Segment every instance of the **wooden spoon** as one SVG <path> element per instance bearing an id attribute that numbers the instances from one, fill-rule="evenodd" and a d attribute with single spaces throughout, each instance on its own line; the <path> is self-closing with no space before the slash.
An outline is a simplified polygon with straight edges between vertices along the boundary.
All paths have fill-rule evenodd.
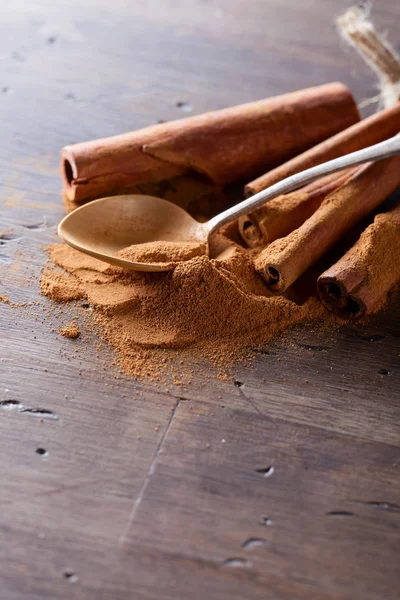
<path id="1" fill-rule="evenodd" d="M 208 243 L 211 235 L 223 226 L 245 214 L 260 207 L 270 200 L 279 195 L 290 192 L 325 175 L 353 166 L 394 156 L 400 153 L 400 136 L 396 136 L 377 144 L 338 158 L 291 176 L 232 207 L 204 223 L 197 222 L 184 210 L 171 202 L 155 197 L 139 195 L 127 195 L 104 198 L 86 204 L 66 216 L 58 226 L 58 235 L 72 247 L 103 261 L 126 268 L 141 271 L 168 271 L 176 264 L 173 259 L 164 262 L 144 261 L 133 261 L 117 256 L 118 252 L 128 246 L 160 241 L 183 243 L 188 242 L 199 244 L 199 254 L 208 254 Z"/>

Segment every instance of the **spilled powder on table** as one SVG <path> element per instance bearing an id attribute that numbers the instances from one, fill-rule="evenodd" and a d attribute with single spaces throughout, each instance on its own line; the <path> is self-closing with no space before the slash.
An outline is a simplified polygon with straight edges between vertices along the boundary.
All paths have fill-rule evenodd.
<path id="1" fill-rule="evenodd" d="M 50 253 L 53 263 L 65 271 L 49 267 L 42 276 L 42 292 L 54 300 L 61 301 L 85 297 L 93 308 L 93 317 L 104 339 L 115 349 L 118 363 L 122 371 L 128 375 L 166 381 L 166 374 L 171 373 L 175 384 L 190 383 L 192 364 L 205 362 L 223 373 L 237 360 L 252 356 L 255 349 L 260 349 L 282 330 L 296 323 L 318 319 L 327 314 L 315 297 L 300 306 L 284 297 L 270 296 L 261 278 L 255 273 L 251 252 L 233 244 L 216 259 L 200 256 L 178 264 L 172 271 L 153 273 L 135 272 L 112 266 L 85 255 L 63 244 L 52 246 Z"/>
<path id="2" fill-rule="evenodd" d="M 68 273 L 63 273 L 52 271 L 47 271 L 43 276 L 41 282 L 41 288 L 43 293 L 57 302 L 65 302 L 84 297 L 84 292 L 79 285 L 76 278 Z"/>

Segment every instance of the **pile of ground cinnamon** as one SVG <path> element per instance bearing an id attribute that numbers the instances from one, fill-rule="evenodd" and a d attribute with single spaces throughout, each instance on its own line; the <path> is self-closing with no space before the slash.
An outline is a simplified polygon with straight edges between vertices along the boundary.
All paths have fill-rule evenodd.
<path id="1" fill-rule="evenodd" d="M 164 379 L 164 375 L 172 370 L 174 383 L 190 382 L 190 365 L 205 359 L 215 364 L 219 370 L 223 370 L 251 349 L 261 348 L 279 332 L 295 323 L 317 319 L 327 314 L 315 297 L 300 306 L 284 297 L 271 297 L 263 281 L 254 270 L 252 252 L 232 243 L 215 260 L 202 255 L 180 263 L 171 271 L 156 273 L 142 273 L 114 267 L 78 252 L 62 243 L 52 247 L 50 253 L 52 261 L 65 271 L 49 268 L 42 276 L 42 292 L 57 301 L 80 298 L 86 298 L 93 308 L 93 316 L 103 336 L 116 350 L 120 367 L 127 374 L 155 379 Z"/>
<path id="2" fill-rule="evenodd" d="M 59 331 L 62 336 L 67 338 L 74 339 L 78 338 L 80 335 L 80 331 L 76 322 L 73 321 L 67 325 L 61 327 Z"/>
<path id="3" fill-rule="evenodd" d="M 121 258 L 127 261 L 149 263 L 156 265 L 162 265 L 166 268 L 171 268 L 180 262 L 189 260 L 197 256 L 200 256 L 206 253 L 206 245 L 203 243 L 187 241 L 176 242 L 176 241 L 155 241 L 146 243 L 135 244 L 122 249 L 117 253 L 117 257 Z"/>

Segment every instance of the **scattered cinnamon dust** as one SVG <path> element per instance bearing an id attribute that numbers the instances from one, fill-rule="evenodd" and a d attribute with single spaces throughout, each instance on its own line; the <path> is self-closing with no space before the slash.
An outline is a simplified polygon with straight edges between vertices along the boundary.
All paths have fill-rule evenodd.
<path id="1" fill-rule="evenodd" d="M 25 306 L 36 304 L 35 302 L 28 303 L 26 302 L 17 302 L 17 303 L 10 301 L 9 297 L 4 296 L 0 296 L 0 302 L 7 305 L 12 308 L 18 308 L 27 307 Z"/>
<path id="2" fill-rule="evenodd" d="M 71 323 L 67 325 L 60 328 L 59 333 L 64 337 L 75 339 L 79 337 L 80 335 L 80 331 L 78 327 L 76 322 L 71 322 Z"/>
<path id="3" fill-rule="evenodd" d="M 137 377 L 166 380 L 166 374 L 170 373 L 172 383 L 179 385 L 190 383 L 193 370 L 191 365 L 206 361 L 215 365 L 222 377 L 233 362 L 264 346 L 279 332 L 293 324 L 321 318 L 326 313 L 316 298 L 311 298 L 301 306 L 283 297 L 272 297 L 253 267 L 252 253 L 229 241 L 216 260 L 202 255 L 180 263 L 171 271 L 155 273 L 136 272 L 109 265 L 62 244 L 51 247 L 50 254 L 52 261 L 68 273 L 61 273 L 54 269 L 47 270 L 42 277 L 42 292 L 57 301 L 64 301 L 68 298 L 86 298 L 94 309 L 93 316 L 103 336 L 116 350 L 118 363 L 124 373 Z"/>

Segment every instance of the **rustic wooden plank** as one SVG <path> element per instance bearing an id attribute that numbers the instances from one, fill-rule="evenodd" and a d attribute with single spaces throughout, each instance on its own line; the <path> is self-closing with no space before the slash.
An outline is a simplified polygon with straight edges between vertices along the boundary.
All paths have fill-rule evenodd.
<path id="1" fill-rule="evenodd" d="M 399 380 L 400 318 L 398 305 L 392 304 L 389 310 L 370 317 L 365 325 L 343 325 L 337 330 L 321 330 L 317 327 L 295 327 L 257 354 L 254 361 L 235 366 L 230 379 L 231 386 L 223 386 L 220 382 L 211 380 L 207 384 L 207 395 L 201 387 L 191 389 L 189 394 L 181 394 L 182 398 L 240 407 L 244 400 L 249 411 L 254 411 L 262 416 L 283 419 L 293 423 L 318 426 L 329 431 L 369 441 L 385 442 L 398 446 L 400 441 L 399 423 L 400 407 Z"/>
<path id="2" fill-rule="evenodd" d="M 182 597 L 245 598 L 397 598 L 400 581 L 398 566 L 400 513 L 400 480 L 393 476 L 393 466 L 400 461 L 400 447 L 382 443 L 372 443 L 320 429 L 317 425 L 301 425 L 247 411 L 246 407 L 217 406 L 199 402 L 181 402 L 169 431 L 146 494 L 146 500 L 139 508 L 125 544 L 126 550 L 136 561 L 140 554 L 149 554 L 162 563 L 162 575 L 153 581 L 153 598 Z M 135 581 L 149 581 L 150 560 Z M 191 577 L 185 576 L 192 567 L 195 579 L 194 587 Z"/>
<path id="3" fill-rule="evenodd" d="M 309 425 L 317 423 L 319 427 L 370 441 L 387 442 L 398 446 L 400 440 L 398 419 L 400 414 L 399 391 L 399 313 L 393 305 L 390 312 L 369 319 L 369 323 L 363 327 L 346 325 L 334 332 L 319 332 L 314 328 L 297 328 L 291 331 L 280 341 L 265 349 L 265 354 L 259 357 L 251 369 L 243 368 L 235 373 L 235 381 L 248 403 L 261 414 Z"/>
<path id="4" fill-rule="evenodd" d="M 41 353 L 37 366 L 23 351 L 8 354 L 7 361 L 2 362 L 2 384 L 10 387 L 0 389 L 0 442 L 2 487 L 0 497 L 2 538 L 0 577 L 3 594 L 10 599 L 27 597 L 36 598 L 72 597 L 69 585 L 79 578 L 85 583 L 85 571 L 91 568 L 103 583 L 109 579 L 108 563 L 118 550 L 118 540 L 126 528 L 132 508 L 147 484 L 147 478 L 173 413 L 176 401 L 159 393 L 138 397 L 130 381 L 115 382 L 109 375 L 102 378 L 97 365 L 95 378 L 90 365 L 79 365 L 78 360 L 66 361 L 70 351 L 57 361 L 49 361 L 47 371 L 43 372 L 45 348 L 40 345 Z M 108 574 L 101 578 L 104 567 Z"/>

